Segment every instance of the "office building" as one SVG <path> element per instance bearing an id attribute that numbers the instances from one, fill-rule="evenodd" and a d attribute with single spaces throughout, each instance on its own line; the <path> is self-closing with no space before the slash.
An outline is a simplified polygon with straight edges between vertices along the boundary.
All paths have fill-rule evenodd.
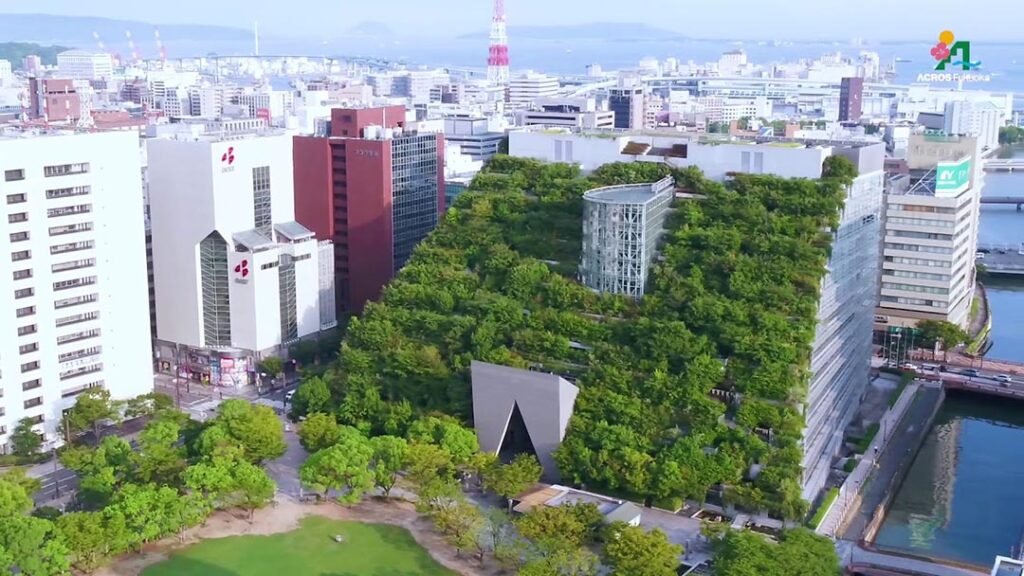
<path id="1" fill-rule="evenodd" d="M 999 128 L 1005 124 L 1002 111 L 989 101 L 952 101 L 945 104 L 943 118 L 943 130 L 947 135 L 956 136 L 964 136 L 976 138 L 982 150 L 994 149 L 999 146 Z"/>
<path id="2" fill-rule="evenodd" d="M 893 327 L 913 327 L 923 320 L 948 321 L 966 328 L 970 319 L 970 309 L 975 287 L 975 264 L 983 173 L 980 169 L 976 138 L 967 138 L 914 135 L 911 140 L 906 169 L 890 176 L 886 197 L 881 281 L 875 328 L 880 332 Z"/>
<path id="3" fill-rule="evenodd" d="M 2 85 L 6 82 L 10 81 L 13 76 L 12 64 L 8 61 L 0 58 L 0 85 Z"/>
<path id="4" fill-rule="evenodd" d="M 644 127 L 646 116 L 646 109 L 644 97 L 644 88 L 640 85 L 630 87 L 624 87 L 614 88 L 609 91 L 608 108 L 615 114 L 615 128 L 622 129 L 640 129 Z"/>
<path id="5" fill-rule="evenodd" d="M 544 126 L 578 128 L 589 129 L 614 128 L 614 120 L 615 116 L 612 111 L 598 109 L 594 98 L 545 98 L 537 100 L 534 104 L 533 109 L 520 112 L 519 117 L 519 124 L 523 126 Z"/>
<path id="6" fill-rule="evenodd" d="M 670 176 L 654 184 L 612 186 L 594 189 L 584 193 L 583 232 L 580 273 L 581 283 L 598 292 L 621 294 L 636 299 L 643 296 L 650 267 L 657 251 L 657 246 L 675 191 L 675 183 Z"/>
<path id="7" fill-rule="evenodd" d="M 147 144 L 158 355 L 163 371 L 177 365 L 180 374 L 225 386 L 242 386 L 255 381 L 255 364 L 266 355 L 279 355 L 289 343 L 334 325 L 334 318 L 322 313 L 321 299 L 334 293 L 330 274 L 321 278 L 319 262 L 324 249 L 312 232 L 295 221 L 291 136 L 266 130 L 247 134 L 190 134 L 148 139 Z"/>
<path id="8" fill-rule="evenodd" d="M 439 133 L 421 133 L 406 125 L 406 111 L 402 105 L 382 108 L 335 109 L 323 133 L 313 136 L 296 136 L 294 146 L 296 219 L 320 237 L 334 240 L 338 303 L 341 312 L 360 312 L 366 303 L 379 297 L 381 290 L 405 264 L 416 245 L 436 227 L 445 205 L 444 169 L 444 136 Z"/>
<path id="9" fill-rule="evenodd" d="M 114 68 L 112 55 L 104 52 L 96 52 L 81 50 L 70 50 L 56 54 L 58 74 L 62 77 L 79 80 L 103 80 L 112 78 Z"/>
<path id="10" fill-rule="evenodd" d="M 506 137 L 506 132 L 492 130 L 489 119 L 481 117 L 473 117 L 469 118 L 444 118 L 444 139 L 446 144 L 460 147 L 463 154 L 476 161 L 488 161 L 499 152 L 500 145 Z"/>
<path id="11" fill-rule="evenodd" d="M 841 79 L 839 102 L 839 113 L 838 120 L 841 122 L 858 122 L 862 115 L 864 79 L 861 77 L 845 77 Z"/>
<path id="12" fill-rule="evenodd" d="M 558 78 L 542 74 L 528 73 L 511 79 L 509 83 L 508 94 L 509 106 L 521 108 L 531 106 L 540 99 L 553 97 L 557 95 L 560 84 Z"/>
<path id="13" fill-rule="evenodd" d="M 869 379 L 875 294 L 877 294 L 884 179 L 884 144 L 814 141 L 812 147 L 785 140 L 767 139 L 732 142 L 694 135 L 643 133 L 624 134 L 606 131 L 559 132 L 549 129 L 510 132 L 510 155 L 580 165 L 586 173 L 610 162 L 657 162 L 680 168 L 696 165 L 710 179 L 723 180 L 733 173 L 771 174 L 785 177 L 820 178 L 824 160 L 833 154 L 849 158 L 859 174 L 847 192 L 846 204 L 834 237 L 828 271 L 821 283 L 817 328 L 811 348 L 810 376 L 805 409 L 803 497 L 812 501 L 826 482 L 832 462 L 842 445 L 844 430 L 854 416 Z"/>
<path id="14" fill-rule="evenodd" d="M 62 412 L 73 405 L 78 394 L 91 387 L 103 386 L 118 400 L 151 392 L 153 385 L 146 280 L 146 264 L 138 137 L 130 133 L 80 133 L 0 131 L 0 197 L 5 197 L 0 252 L 8 262 L 0 279 L 0 385 L 0 444 L 8 445 L 11 433 L 21 418 L 31 418 L 47 441 L 58 441 Z"/>
<path id="15" fill-rule="evenodd" d="M 48 122 L 58 123 L 63 122 L 75 122 L 81 117 L 81 98 L 73 82 L 67 79 L 43 79 L 32 77 L 29 81 L 29 99 L 28 118 L 33 119 L 42 119 Z"/>
<path id="16" fill-rule="evenodd" d="M 43 66 L 41 57 L 37 55 L 27 55 L 22 62 L 22 66 L 26 73 L 31 74 L 35 74 L 42 70 Z"/>

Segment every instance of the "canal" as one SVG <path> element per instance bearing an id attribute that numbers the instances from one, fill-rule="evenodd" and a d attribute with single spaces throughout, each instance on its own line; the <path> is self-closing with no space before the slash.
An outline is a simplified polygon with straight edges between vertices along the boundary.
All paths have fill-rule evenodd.
<path id="1" fill-rule="evenodd" d="M 880 547 L 990 567 L 996 555 L 1009 555 L 1013 547 L 1019 544 L 1024 533 L 1024 450 L 1024 404 L 977 395 L 951 393 L 947 398 L 894 500 L 890 511 L 875 540 Z"/>
<path id="2" fill-rule="evenodd" d="M 990 567 L 996 555 L 1009 555 L 1024 535 L 1024 404 L 975 395 L 952 393 L 947 398 L 895 498 L 876 539 L 878 546 L 915 554 Z M 1024 362 L 1024 278 L 990 277 L 984 279 L 993 320 L 989 357 Z M 1017 212 L 1014 206 L 983 205 L 978 243 L 1017 245 L 1024 241 L 1024 213 Z M 983 196 L 1024 196 L 1024 173 L 986 173 Z M 1024 147 L 1018 147 L 1002 157 L 1024 158 Z"/>

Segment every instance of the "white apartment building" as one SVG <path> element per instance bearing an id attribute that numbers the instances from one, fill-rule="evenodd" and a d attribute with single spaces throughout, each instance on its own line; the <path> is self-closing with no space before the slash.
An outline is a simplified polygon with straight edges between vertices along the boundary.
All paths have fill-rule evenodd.
<path id="1" fill-rule="evenodd" d="M 748 100 L 725 98 L 714 96 L 696 97 L 697 107 L 702 107 L 709 122 L 723 122 L 727 123 L 742 118 L 769 118 L 771 114 L 771 104 L 766 97 L 759 97 Z"/>
<path id="2" fill-rule="evenodd" d="M 912 327 L 922 320 L 945 320 L 966 328 L 969 322 L 970 308 L 975 286 L 975 258 L 980 217 L 980 200 L 984 177 L 975 138 L 941 137 L 916 135 L 911 138 L 908 159 L 909 173 L 890 178 L 886 199 L 881 280 L 875 327 L 879 331 L 891 327 Z"/>
<path id="3" fill-rule="evenodd" d="M 225 95 L 226 87 L 218 86 L 193 86 L 188 89 L 188 115 L 206 118 L 215 118 L 221 115 L 225 104 L 231 102 Z"/>
<path id="4" fill-rule="evenodd" d="M 950 135 L 975 137 L 983 150 L 995 149 L 998 145 L 999 128 L 1005 124 L 1005 119 L 1001 110 L 989 101 L 953 101 L 945 103 L 943 121 L 944 119 L 943 131 Z"/>
<path id="5" fill-rule="evenodd" d="M 116 132 L 83 134 L 15 132 L 0 132 L 0 197 L 4 198 L 0 250 L 7 263 L 0 279 L 0 381 L 0 444 L 5 445 L 20 418 L 32 418 L 47 440 L 57 440 L 62 412 L 74 404 L 76 395 L 89 387 L 104 386 L 119 400 L 151 392 L 153 386 L 144 231 L 138 136 L 134 133 Z"/>
<path id="6" fill-rule="evenodd" d="M 88 80 L 110 79 L 113 75 L 113 58 L 110 53 L 79 50 L 70 50 L 57 54 L 57 67 L 59 75 L 64 78 Z"/>
<path id="7" fill-rule="evenodd" d="M 802 465 L 804 500 L 813 500 L 825 484 L 835 456 L 843 444 L 844 430 L 855 414 L 869 380 L 874 302 L 877 293 L 884 180 L 884 145 L 880 142 L 849 143 L 729 140 L 652 131 L 627 134 L 605 131 L 545 131 L 522 130 L 510 132 L 510 155 L 579 165 L 586 173 L 610 162 L 656 162 L 678 167 L 698 166 L 709 179 L 724 180 L 731 173 L 771 174 L 786 177 L 820 179 L 824 160 L 831 155 L 841 155 L 851 160 L 859 173 L 847 192 L 846 204 L 834 237 L 828 271 L 821 283 L 816 332 L 811 348 L 810 377 L 806 402 Z"/>
<path id="8" fill-rule="evenodd" d="M 578 98 L 541 98 L 536 100 L 531 110 L 526 110 L 519 112 L 519 126 L 544 126 L 578 128 L 591 129 L 614 128 L 615 113 L 611 111 L 599 108 L 594 98 L 576 97 Z"/>
<path id="9" fill-rule="evenodd" d="M 556 96 L 560 85 L 558 78 L 539 73 L 528 73 L 511 79 L 509 83 L 508 100 L 511 107 L 528 107 L 538 100 Z"/>
<path id="10" fill-rule="evenodd" d="M 281 347 L 333 324 L 333 307 L 320 304 L 323 297 L 333 301 L 333 270 L 324 278 L 319 261 L 324 256 L 334 262 L 329 243 L 318 243 L 311 232 L 295 221 L 291 136 L 266 130 L 242 135 L 188 134 L 147 141 L 149 193 L 152 217 L 153 276 L 156 299 L 157 347 L 161 371 L 177 365 L 180 374 L 226 386 L 241 386 L 253 381 L 256 362 L 265 355 L 280 353 Z"/>
<path id="11" fill-rule="evenodd" d="M 12 66 L 10 62 L 6 60 L 0 59 L 0 85 L 2 85 L 6 82 L 10 80 L 13 76 Z"/>

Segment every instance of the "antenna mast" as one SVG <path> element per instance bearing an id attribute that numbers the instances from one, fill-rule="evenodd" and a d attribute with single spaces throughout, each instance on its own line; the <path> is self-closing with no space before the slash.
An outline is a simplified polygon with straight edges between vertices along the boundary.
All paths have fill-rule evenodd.
<path id="1" fill-rule="evenodd" d="M 509 65 L 508 42 L 504 4 L 504 0 L 494 0 L 493 16 L 490 31 L 490 43 L 488 61 L 488 79 L 491 84 L 498 85 L 507 85 L 509 80 Z"/>

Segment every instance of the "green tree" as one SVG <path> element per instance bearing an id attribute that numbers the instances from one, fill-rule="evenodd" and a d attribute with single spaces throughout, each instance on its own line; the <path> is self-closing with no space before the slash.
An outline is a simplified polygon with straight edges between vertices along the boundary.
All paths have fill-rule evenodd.
<path id="1" fill-rule="evenodd" d="M 261 405 L 255 405 L 240 399 L 232 399 L 221 403 L 218 416 L 213 420 L 213 426 L 222 428 L 228 437 L 237 442 L 243 449 L 247 459 L 257 464 L 282 456 L 287 447 L 284 441 L 282 423 L 270 407 Z"/>
<path id="2" fill-rule="evenodd" d="M 461 497 L 454 499 L 434 512 L 434 521 L 437 528 L 445 535 L 446 539 L 456 550 L 457 556 L 460 556 L 465 549 L 475 548 L 484 525 L 484 518 L 478 506 Z"/>
<path id="3" fill-rule="evenodd" d="M 56 527 L 68 547 L 72 564 L 79 569 L 88 573 L 99 567 L 108 556 L 110 549 L 102 512 L 70 512 L 59 517 L 56 521 Z"/>
<path id="4" fill-rule="evenodd" d="M 180 428 L 175 422 L 168 420 L 154 420 L 148 424 L 139 435 L 138 449 L 136 453 L 137 469 L 137 477 L 143 483 L 154 483 L 161 485 L 177 486 L 180 482 L 180 476 L 186 465 L 184 447 L 179 445 L 180 435 Z"/>
<path id="5" fill-rule="evenodd" d="M 375 485 L 383 490 L 384 496 L 388 497 L 397 480 L 398 474 L 406 464 L 408 452 L 408 445 L 405 439 L 393 436 L 384 435 L 370 439 L 370 443 L 373 450 L 372 462 Z"/>
<path id="6" fill-rule="evenodd" d="M 917 329 L 921 332 L 918 342 L 924 347 L 933 349 L 937 343 L 942 346 L 945 361 L 949 350 L 969 341 L 970 337 L 966 331 L 956 324 L 946 321 L 925 320 L 918 323 Z"/>
<path id="7" fill-rule="evenodd" d="M 638 527 L 621 524 L 613 526 L 609 529 L 609 537 L 603 551 L 605 564 L 610 567 L 614 576 L 675 576 L 683 550 L 682 546 L 670 543 L 664 532 L 656 529 L 650 532 Z"/>
<path id="8" fill-rule="evenodd" d="M 66 414 L 69 427 L 74 432 L 92 431 L 95 439 L 99 440 L 101 423 L 106 420 L 111 420 L 117 418 L 117 412 L 111 398 L 110 392 L 102 387 L 91 387 L 79 394 L 74 405 Z"/>
<path id="9" fill-rule="evenodd" d="M 516 525 L 521 535 L 529 539 L 546 552 L 557 550 L 580 548 L 587 542 L 592 530 L 576 511 L 577 505 L 567 505 L 554 507 L 542 506 L 533 508 L 529 513 L 519 517 L 516 521 Z"/>
<path id="10" fill-rule="evenodd" d="M 323 412 L 329 412 L 332 399 L 330 390 L 326 381 L 320 377 L 313 376 L 304 379 L 296 391 L 291 401 L 291 415 L 296 418 L 312 413 Z"/>
<path id="11" fill-rule="evenodd" d="M 28 512 L 31 508 L 33 503 L 31 498 L 22 486 L 15 482 L 7 481 L 5 478 L 0 484 L 0 518 L 22 515 Z"/>
<path id="12" fill-rule="evenodd" d="M 271 356 L 263 359 L 259 364 L 259 368 L 261 372 L 265 373 L 272 378 L 276 377 L 283 373 L 283 362 L 281 358 L 275 356 Z"/>
<path id="13" fill-rule="evenodd" d="M 835 179 L 848 183 L 853 181 L 857 176 L 857 170 L 853 163 L 848 159 L 842 156 L 836 155 L 828 156 L 824 161 L 822 171 L 822 178 Z"/>
<path id="14" fill-rule="evenodd" d="M 1013 145 L 1024 141 L 1024 128 L 1016 126 L 1004 126 L 999 128 L 998 142 L 1002 145 Z"/>
<path id="15" fill-rule="evenodd" d="M 289 357 L 303 366 L 313 363 L 316 359 L 318 348 L 317 340 L 306 339 L 302 339 L 289 347 Z"/>
<path id="16" fill-rule="evenodd" d="M 299 426 L 298 435 L 302 446 L 311 452 L 317 452 L 333 445 L 339 441 L 342 427 L 337 424 L 333 415 L 317 412 L 309 415 Z"/>
<path id="17" fill-rule="evenodd" d="M 448 451 L 456 465 L 461 465 L 469 462 L 473 455 L 479 451 L 479 445 L 474 431 L 465 427 L 455 419 L 451 417 L 426 416 L 412 423 L 409 429 L 407 437 L 411 442 L 432 443 Z"/>
<path id="18" fill-rule="evenodd" d="M 69 550 L 52 522 L 34 517 L 22 516 L 0 517 L 0 550 L 5 551 L 4 558 L 8 565 L 2 567 L 3 572 L 10 573 L 14 567 L 18 567 L 18 573 L 28 576 L 55 576 L 67 573 L 70 567 Z"/>
<path id="19" fill-rule="evenodd" d="M 777 545 L 756 534 L 745 531 L 729 531 L 721 538 L 713 542 L 715 576 L 838 576 L 841 571 L 833 542 L 806 529 L 793 529 L 785 532 Z"/>
<path id="20" fill-rule="evenodd" d="M 331 489 L 345 492 L 337 498 L 341 503 L 354 503 L 359 501 L 366 492 L 373 488 L 374 474 L 370 467 L 373 451 L 368 440 L 360 435 L 347 434 L 335 445 L 317 452 L 302 465 L 299 471 L 299 476 L 302 481 L 315 489 L 323 491 L 325 499 Z"/>
<path id="21" fill-rule="evenodd" d="M 232 497 L 235 489 L 235 482 L 233 470 L 237 460 L 231 458 L 215 457 L 206 459 L 188 467 L 183 474 L 184 483 L 187 488 L 195 493 L 202 495 L 211 506 L 218 509 L 233 506 L 234 502 Z"/>
<path id="22" fill-rule="evenodd" d="M 27 457 L 37 454 L 41 447 L 43 442 L 42 436 L 33 429 L 35 422 L 30 418 L 25 418 L 19 419 L 18 424 L 12 432 L 10 439 L 13 453 L 18 456 Z"/>
<path id="23" fill-rule="evenodd" d="M 518 495 L 538 482 L 542 473 L 542 469 L 535 456 L 528 454 L 519 454 L 508 464 L 504 465 L 497 463 L 484 472 L 483 482 L 487 489 L 503 497 L 511 507 L 511 498 Z"/>
<path id="24" fill-rule="evenodd" d="M 264 469 L 245 461 L 237 463 L 233 471 L 233 481 L 239 505 L 248 512 L 248 518 L 251 523 L 255 509 L 262 508 L 272 501 L 276 490 L 276 485 Z"/>

